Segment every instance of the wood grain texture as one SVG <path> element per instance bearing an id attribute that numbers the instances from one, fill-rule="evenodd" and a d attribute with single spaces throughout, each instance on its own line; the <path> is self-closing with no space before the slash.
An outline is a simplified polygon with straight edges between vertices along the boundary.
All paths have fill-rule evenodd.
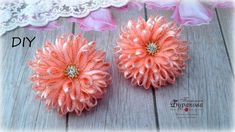
<path id="1" fill-rule="evenodd" d="M 228 129 L 232 127 L 232 111 L 230 104 L 232 100 L 232 84 L 234 80 L 232 78 L 232 72 L 230 67 L 228 58 L 221 33 L 219 27 L 218 21 L 216 17 L 211 23 L 212 24 L 207 25 L 192 27 L 184 27 L 182 38 L 187 40 L 189 43 L 189 50 L 190 60 L 187 62 L 188 66 L 183 76 L 177 79 L 177 83 L 174 85 L 165 87 L 165 88 L 156 90 L 156 99 L 159 127 L 160 130 L 173 129 L 173 130 L 192 129 Z M 190 115 L 189 116 L 190 112 L 186 113 L 182 116 L 176 115 L 178 113 L 183 114 L 180 111 L 172 110 L 170 106 L 170 102 L 174 99 L 180 100 L 184 97 L 188 97 L 193 100 L 203 100 L 203 109 L 192 112 L 192 114 L 198 114 L 196 115 Z M 157 13 L 166 16 L 169 18 L 170 14 L 169 12 L 162 11 Z M 148 15 L 152 15 L 157 14 L 148 10 Z"/>
<path id="2" fill-rule="evenodd" d="M 118 72 L 113 54 L 113 48 L 116 44 L 116 40 L 120 31 L 122 25 L 126 24 L 131 17 L 136 20 L 138 16 L 153 15 L 164 15 L 169 17 L 172 12 L 162 11 L 161 12 L 128 10 L 128 12 L 121 12 L 113 10 L 114 15 L 118 25 L 116 30 L 112 31 L 97 32 L 93 31 L 85 32 L 80 31 L 78 23 L 74 26 L 63 19 L 58 20 L 62 25 L 59 30 L 41 32 L 37 31 L 29 31 L 23 27 L 7 33 L 0 38 L 0 50 L 1 54 L 0 58 L 1 62 L 0 74 L 1 95 L 0 124 L 3 129 L 7 129 L 16 130 L 20 129 L 27 130 L 52 130 L 69 131 L 82 129 L 95 130 L 108 130 L 112 129 L 121 130 L 150 130 L 158 128 L 161 130 L 171 129 L 171 130 L 194 129 L 228 129 L 232 127 L 232 110 L 231 106 L 232 102 L 232 83 L 234 83 L 232 76 L 232 70 L 229 63 L 229 57 L 233 58 L 232 53 L 232 30 L 230 18 L 233 11 L 229 10 L 218 10 L 219 19 L 215 17 L 211 24 L 197 27 L 184 27 L 182 38 L 189 41 L 189 54 L 192 58 L 187 62 L 188 66 L 183 76 L 177 79 L 177 84 L 153 91 L 155 90 L 146 90 L 141 87 L 134 87 L 130 85 L 130 80 L 124 79 L 123 75 Z M 113 65 L 110 71 L 113 78 L 113 82 L 110 86 L 104 98 L 100 100 L 97 107 L 88 112 L 83 113 L 79 118 L 74 114 L 69 114 L 63 117 L 59 116 L 55 110 L 47 111 L 43 102 L 35 99 L 35 94 L 32 90 L 32 85 L 28 78 L 32 73 L 26 62 L 34 57 L 37 48 L 41 48 L 42 44 L 47 40 L 54 42 L 56 36 L 62 33 L 70 33 L 74 31 L 77 33 L 82 33 L 89 41 L 95 40 L 97 43 L 97 48 L 106 51 L 107 55 L 107 61 Z M 170 103 L 173 99 L 180 99 L 184 97 L 189 97 L 190 99 L 203 100 L 203 109 L 197 111 L 197 115 L 193 118 L 178 118 L 175 111 L 171 110 Z M 13 36 L 27 37 L 31 38 L 37 36 L 31 48 L 27 47 L 11 47 L 11 41 Z M 226 53 L 226 46 L 228 50 Z"/>
<path id="3" fill-rule="evenodd" d="M 35 99 L 35 94 L 32 89 L 32 85 L 28 78 L 32 73 L 28 66 L 27 67 L 27 62 L 34 57 L 37 48 L 41 48 L 43 43 L 48 40 L 53 42 L 58 34 L 64 32 L 72 32 L 72 24 L 66 23 L 61 19 L 62 28 L 58 30 L 50 31 L 45 31 L 41 32 L 37 31 L 30 31 L 24 28 L 20 28 L 10 32 L 2 36 L 1 47 L 5 52 L 2 59 L 1 76 L 2 86 L 4 86 L 2 92 L 2 104 L 1 115 L 2 113 L 1 119 L 3 119 L 1 122 L 1 126 L 6 129 L 38 129 L 36 130 L 45 129 L 58 129 L 65 130 L 65 126 L 66 118 L 58 116 L 58 114 L 54 111 L 47 112 L 45 105 L 38 100 Z M 36 36 L 34 41 L 32 47 L 24 47 L 20 46 L 12 48 L 11 45 L 12 36 L 27 37 L 31 39 Z"/>
<path id="4" fill-rule="evenodd" d="M 234 38 L 235 30 L 234 22 L 235 24 L 235 9 L 216 9 L 219 20 L 219 21 L 221 28 L 222 31 L 221 32 L 226 45 L 225 45 L 228 52 L 228 55 L 230 59 L 230 62 L 233 68 L 233 73 L 234 75 L 235 65 L 235 58 L 234 54 L 235 48 L 234 44 L 235 40 Z"/>
<path id="5" fill-rule="evenodd" d="M 98 107 L 91 111 L 83 114 L 81 117 L 77 117 L 70 114 L 68 121 L 68 130 L 83 129 L 88 129 L 97 130 L 95 129 L 103 130 L 116 129 L 120 130 L 125 129 L 132 129 L 130 130 L 143 129 L 148 130 L 157 128 L 156 127 L 154 111 L 153 95 L 151 90 L 145 90 L 141 87 L 134 87 L 130 85 L 130 80 L 126 80 L 118 71 L 115 62 L 113 54 L 113 49 L 116 44 L 116 40 L 120 31 L 122 25 L 126 24 L 129 19 L 132 18 L 136 20 L 138 16 L 144 16 L 144 11 L 129 10 L 128 12 L 118 12 L 113 10 L 116 20 L 118 24 L 117 30 L 112 31 L 98 32 L 93 31 L 85 33 L 85 37 L 87 37 L 90 41 L 94 39 L 97 43 L 97 48 L 106 51 L 107 55 L 107 59 L 112 65 L 110 72 L 113 78 L 113 81 L 105 97 L 99 102 Z M 81 32 L 76 24 L 76 33 Z"/>

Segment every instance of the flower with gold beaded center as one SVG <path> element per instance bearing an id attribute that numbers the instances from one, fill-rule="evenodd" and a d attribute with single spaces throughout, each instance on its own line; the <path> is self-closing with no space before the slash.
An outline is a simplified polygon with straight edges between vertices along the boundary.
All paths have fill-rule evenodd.
<path id="1" fill-rule="evenodd" d="M 108 71 L 110 64 L 105 61 L 105 52 L 96 49 L 96 42 L 90 42 L 80 34 L 76 35 L 70 34 L 65 34 L 57 37 L 55 44 L 47 42 L 43 45 L 43 48 L 37 50 L 35 59 L 29 61 L 29 65 L 32 69 L 34 73 L 30 78 L 33 83 L 33 88 L 36 92 L 38 98 L 45 101 L 47 108 L 55 108 L 60 114 L 65 115 L 69 112 L 76 112 L 77 115 L 80 115 L 84 110 L 88 110 L 96 106 L 98 101 L 104 94 L 107 89 L 108 84 L 112 81 Z"/>
<path id="2" fill-rule="evenodd" d="M 188 58 L 188 43 L 180 38 L 181 28 L 177 26 L 176 22 L 168 22 L 163 16 L 151 17 L 151 16 L 146 20 L 140 16 L 137 21 L 132 19 L 128 21 L 127 25 L 122 28 L 121 32 L 117 41 L 117 45 L 114 50 L 117 57 L 117 65 L 119 70 L 123 73 L 124 77 L 131 80 L 132 85 L 137 86 L 135 85 L 142 86 L 146 89 L 149 89 L 150 87 L 159 88 L 166 85 L 175 83 L 177 77 L 181 75 L 186 66 L 186 62 Z"/>

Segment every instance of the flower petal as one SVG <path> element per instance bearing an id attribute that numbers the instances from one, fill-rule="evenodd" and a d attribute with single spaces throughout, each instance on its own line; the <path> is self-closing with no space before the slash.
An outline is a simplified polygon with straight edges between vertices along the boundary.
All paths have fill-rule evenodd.
<path id="1" fill-rule="evenodd" d="M 146 0 L 145 3 L 147 8 L 151 10 L 155 10 L 159 8 L 160 9 L 171 10 L 175 8 L 179 1 L 180 0 Z"/>
<path id="2" fill-rule="evenodd" d="M 84 18 L 69 18 L 69 21 L 72 22 L 76 22 L 80 24 L 80 29 L 84 30 L 85 31 L 95 30 L 96 31 L 101 31 L 114 29 L 116 27 L 116 23 L 113 18 L 110 10 L 108 9 L 100 9 L 93 12 L 91 12 L 91 14 Z"/>
<path id="3" fill-rule="evenodd" d="M 212 11 L 205 7 L 200 1 L 196 0 L 182 0 L 178 6 L 176 8 L 172 16 L 172 18 L 176 20 L 179 23 L 185 25 L 198 25 L 207 24 L 211 21 L 213 14 L 212 16 Z"/>

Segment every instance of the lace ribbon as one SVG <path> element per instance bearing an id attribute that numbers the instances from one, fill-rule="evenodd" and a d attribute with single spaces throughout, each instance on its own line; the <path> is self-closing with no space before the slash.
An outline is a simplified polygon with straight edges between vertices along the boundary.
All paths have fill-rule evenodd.
<path id="1" fill-rule="evenodd" d="M 72 17 L 81 18 L 86 16 L 92 11 L 96 10 L 100 8 L 104 8 L 112 6 L 117 7 L 121 7 L 127 4 L 129 0 L 73 0 L 23 0 L 25 1 L 20 0 L 19 1 L 11 2 L 1 2 L 0 7 L 0 17 L 1 15 L 0 24 L 0 36 L 4 34 L 6 32 L 14 29 L 18 27 L 24 27 L 29 25 L 41 27 L 47 25 L 48 23 L 57 19 L 60 17 Z"/>

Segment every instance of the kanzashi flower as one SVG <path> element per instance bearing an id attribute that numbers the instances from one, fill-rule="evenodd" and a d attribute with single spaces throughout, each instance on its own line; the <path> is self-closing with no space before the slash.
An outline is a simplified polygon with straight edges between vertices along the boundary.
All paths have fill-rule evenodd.
<path id="1" fill-rule="evenodd" d="M 95 47 L 96 46 L 95 42 L 89 42 L 84 38 L 80 35 L 75 36 L 73 35 L 63 35 L 58 37 L 55 45 L 48 42 L 46 42 L 42 49 L 37 49 L 35 59 L 30 61 L 29 64 L 30 67 L 34 72 L 30 80 L 34 83 L 33 88 L 36 92 L 39 98 L 45 101 L 47 108 L 55 108 L 59 113 L 63 115 L 69 112 L 75 112 L 79 115 L 84 109 L 88 110 L 93 107 L 97 104 L 97 99 L 102 98 L 103 95 L 107 88 L 107 86 L 111 80 L 110 75 L 107 71 L 111 65 L 105 62 L 105 53 L 101 51 L 96 50 Z"/>
<path id="2" fill-rule="evenodd" d="M 133 20 L 129 20 L 127 24 L 122 31 L 117 42 L 117 45 L 114 50 L 117 57 L 117 63 L 119 70 L 123 73 L 125 78 L 130 79 L 132 84 L 142 86 L 148 90 L 152 85 L 155 89 L 165 85 L 175 83 L 177 76 L 181 75 L 186 66 L 186 61 L 188 58 L 188 46 L 187 42 L 180 39 L 180 34 L 181 30 L 175 23 L 171 22 L 167 22 L 164 18 L 160 16 L 161 17 L 151 17 L 146 21 L 142 18 L 140 16 L 137 23 Z"/>

